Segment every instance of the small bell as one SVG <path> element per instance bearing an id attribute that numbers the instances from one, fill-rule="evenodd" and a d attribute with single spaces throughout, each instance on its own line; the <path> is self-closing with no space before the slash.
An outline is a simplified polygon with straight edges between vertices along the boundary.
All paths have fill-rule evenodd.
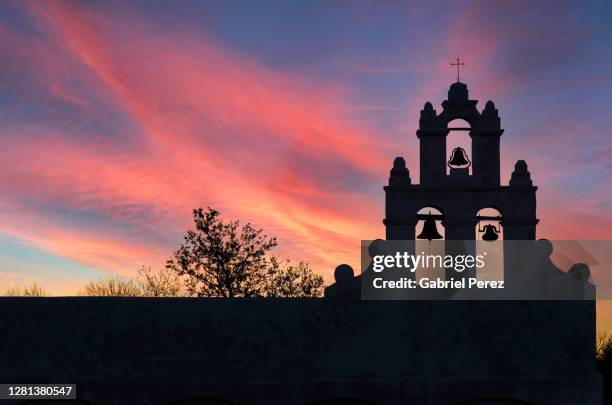
<path id="1" fill-rule="evenodd" d="M 489 241 L 494 241 L 498 239 L 498 234 L 500 231 L 494 225 L 486 224 L 488 225 L 484 225 L 483 229 L 479 229 L 479 232 L 485 232 L 482 236 L 482 240 Z"/>
<path id="2" fill-rule="evenodd" d="M 465 167 L 469 167 L 471 164 L 464 149 L 460 147 L 455 147 L 451 154 L 451 158 L 448 162 L 449 167 L 458 167 L 460 168 Z"/>
<path id="3" fill-rule="evenodd" d="M 429 240 L 438 239 L 443 239 L 442 235 L 438 233 L 435 220 L 431 217 L 427 217 L 429 218 L 425 219 L 421 233 L 416 237 L 419 239 L 425 239 Z M 431 216 L 431 213 L 428 214 Z"/>

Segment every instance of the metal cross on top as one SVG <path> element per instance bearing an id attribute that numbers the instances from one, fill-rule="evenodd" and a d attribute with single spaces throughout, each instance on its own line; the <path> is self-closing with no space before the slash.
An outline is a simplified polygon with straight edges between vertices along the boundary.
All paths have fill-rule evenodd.
<path id="1" fill-rule="evenodd" d="M 460 66 L 465 66 L 465 64 L 464 62 L 460 62 L 460 58 L 458 56 L 455 63 L 451 63 L 451 66 L 456 66 L 457 68 L 457 82 L 461 81 L 460 80 L 460 74 L 459 76 L 460 70 Z"/>

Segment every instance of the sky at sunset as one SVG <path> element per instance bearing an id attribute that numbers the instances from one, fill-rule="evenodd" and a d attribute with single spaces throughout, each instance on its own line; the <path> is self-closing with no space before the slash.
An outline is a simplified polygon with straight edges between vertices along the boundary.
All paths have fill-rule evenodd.
<path id="1" fill-rule="evenodd" d="M 612 226 L 612 131 L 612 3 L 470 2 L 252 2 L 150 1 L 131 2 L 9 1 L 0 5 L 0 287 L 38 282 L 55 294 L 72 293 L 87 281 L 109 274 L 134 275 L 141 264 L 159 269 L 180 243 L 195 207 L 215 207 L 224 217 L 253 223 L 279 238 L 278 255 L 294 260 L 306 260 L 330 282 L 334 266 L 342 262 L 358 265 L 360 240 L 384 237 L 384 186 L 395 156 L 405 156 L 414 183 L 418 181 L 418 145 L 415 133 L 420 109 L 430 100 L 438 111 L 457 72 L 449 65 L 459 55 L 466 63 L 461 76 L 481 110 L 488 99 L 495 101 L 505 132 L 501 139 L 502 181 L 506 185 L 516 159 L 525 159 L 538 190 L 539 239 L 609 239 Z"/>

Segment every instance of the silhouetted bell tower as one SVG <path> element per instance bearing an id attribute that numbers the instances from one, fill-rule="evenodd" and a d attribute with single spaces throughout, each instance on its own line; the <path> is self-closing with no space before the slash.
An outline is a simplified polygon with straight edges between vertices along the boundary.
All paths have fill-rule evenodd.
<path id="1" fill-rule="evenodd" d="M 425 185 L 451 183 L 456 177 L 463 178 L 468 174 L 466 169 L 451 168 L 450 180 L 446 175 L 446 165 L 448 158 L 446 154 L 446 138 L 450 131 L 447 124 L 454 119 L 461 118 L 470 124 L 471 128 L 460 128 L 464 130 L 469 130 L 472 143 L 472 154 L 473 174 L 469 182 L 474 185 L 500 186 L 500 138 L 503 132 L 500 126 L 500 119 L 497 110 L 492 102 L 488 101 L 481 114 L 476 108 L 477 100 L 469 100 L 467 86 L 459 81 L 451 85 L 448 94 L 448 99 L 442 102 L 443 110 L 438 116 L 431 103 L 427 102 L 420 114 L 419 127 L 417 135 L 420 140 L 420 162 L 421 184 Z"/>
<path id="2" fill-rule="evenodd" d="M 446 240 L 475 240 L 475 227 L 479 219 L 478 212 L 485 208 L 493 208 L 500 212 L 505 239 L 534 240 L 536 236 L 536 188 L 532 183 L 525 161 L 517 161 L 508 186 L 500 184 L 500 138 L 504 131 L 501 127 L 498 111 L 492 101 L 488 101 L 481 113 L 477 108 L 478 100 L 470 100 L 467 85 L 458 81 L 449 86 L 448 99 L 442 102 L 442 111 L 438 114 L 430 102 L 426 102 L 420 113 L 418 135 L 420 146 L 420 184 L 412 184 L 404 159 L 399 157 L 395 160 L 386 191 L 386 217 L 384 221 L 387 240 L 415 239 L 415 226 L 420 217 L 417 212 L 424 207 L 434 207 L 443 213 L 435 219 L 441 219 L 445 228 Z M 470 131 L 472 157 L 461 148 L 455 148 L 451 156 L 447 156 L 447 136 L 451 130 Z M 469 124 L 470 128 L 449 128 L 448 124 L 454 119 L 462 119 Z M 448 163 L 450 174 L 445 170 Z M 470 164 L 473 170 L 469 174 Z"/>

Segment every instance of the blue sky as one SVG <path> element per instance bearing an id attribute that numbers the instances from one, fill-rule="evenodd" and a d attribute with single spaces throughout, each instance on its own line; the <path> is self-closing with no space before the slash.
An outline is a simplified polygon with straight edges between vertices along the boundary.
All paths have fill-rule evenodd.
<path id="1" fill-rule="evenodd" d="M 610 179 L 612 144 L 610 135 L 612 6 L 608 3 L 535 2 L 251 2 L 149 1 L 125 2 L 17 1 L 0 3 L 0 126 L 2 174 L 0 178 L 0 287 L 36 279 L 58 293 L 75 290 L 86 281 L 107 273 L 133 275 L 141 264 L 160 268 L 176 247 L 190 222 L 191 208 L 213 206 L 226 217 L 253 222 L 280 238 L 279 254 L 294 260 L 307 260 L 327 279 L 338 262 L 358 263 L 359 240 L 381 237 L 385 184 L 394 156 L 405 155 L 414 182 L 418 179 L 416 127 L 420 108 L 429 100 L 438 108 L 456 74 L 450 64 L 458 55 L 467 63 L 461 75 L 481 109 L 489 98 L 495 102 L 502 118 L 502 181 L 507 183 L 515 160 L 526 159 L 538 191 L 539 236 L 554 239 L 607 239 L 611 225 Z M 465 139 L 448 138 L 458 145 L 466 143 Z"/>

